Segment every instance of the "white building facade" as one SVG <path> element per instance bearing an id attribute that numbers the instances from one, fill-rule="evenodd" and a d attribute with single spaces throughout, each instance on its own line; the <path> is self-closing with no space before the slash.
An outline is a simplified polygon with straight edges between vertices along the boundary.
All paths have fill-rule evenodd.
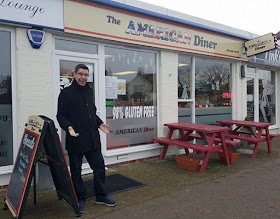
<path id="1" fill-rule="evenodd" d="M 95 100 L 99 115 L 110 127 L 111 132 L 107 137 L 101 132 L 102 149 L 106 165 L 144 159 L 158 156 L 161 150 L 160 146 L 152 142 L 152 138 L 166 134 L 163 124 L 168 122 L 185 121 L 209 124 L 214 124 L 217 119 L 244 119 L 247 114 L 256 121 L 266 120 L 274 124 L 272 132 L 278 132 L 279 120 L 277 113 L 279 106 L 279 65 L 269 65 L 262 63 L 255 63 L 244 54 L 244 42 L 257 36 L 247 32 L 234 29 L 229 27 L 140 2 L 93 0 L 83 1 L 67 0 L 31 1 L 23 0 L 19 3 L 15 1 L 3 1 L 0 5 L 0 120 L 0 185 L 7 185 L 9 180 L 28 116 L 33 115 L 44 115 L 54 120 L 63 143 L 65 134 L 59 127 L 56 120 L 57 100 L 60 90 L 71 84 L 73 68 L 80 63 L 86 64 L 90 70 L 89 82 L 94 86 Z M 39 49 L 33 49 L 27 36 L 27 32 L 30 28 L 43 30 L 45 34 L 43 43 Z M 84 174 L 90 171 L 88 164 L 84 162 L 83 167 Z M 262 99 L 265 86 L 267 101 L 264 105 Z M 179 153 L 177 148 L 172 148 L 167 153 L 172 154 Z M 241 66 L 245 66 L 245 77 L 241 77 Z M 254 113 L 252 115 L 252 94 Z M 264 111 L 258 109 L 261 103 Z"/>

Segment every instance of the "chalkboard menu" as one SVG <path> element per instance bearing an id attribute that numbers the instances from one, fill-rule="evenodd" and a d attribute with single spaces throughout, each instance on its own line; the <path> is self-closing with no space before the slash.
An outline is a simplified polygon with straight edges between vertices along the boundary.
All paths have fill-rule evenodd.
<path id="1" fill-rule="evenodd" d="M 42 129 L 44 125 L 44 121 L 39 117 L 31 116 L 33 117 L 29 117 L 29 120 L 25 129 L 23 135 L 16 160 L 6 196 L 6 202 L 14 217 L 15 216 L 19 216 L 22 205 L 27 197 L 26 194 L 29 192 L 25 189 L 29 189 L 32 178 L 31 176 L 34 166 L 34 160 L 40 139 Z"/>
<path id="2" fill-rule="evenodd" d="M 15 218 L 16 217 L 21 218 L 23 214 L 27 198 L 34 172 L 35 167 L 39 157 L 39 153 L 42 149 L 44 147 L 53 179 L 59 198 L 64 198 L 74 209 L 76 214 L 79 214 L 77 199 L 65 158 L 56 129 L 52 120 L 43 116 L 30 116 L 26 125 L 16 159 L 6 195 L 5 202 Z"/>

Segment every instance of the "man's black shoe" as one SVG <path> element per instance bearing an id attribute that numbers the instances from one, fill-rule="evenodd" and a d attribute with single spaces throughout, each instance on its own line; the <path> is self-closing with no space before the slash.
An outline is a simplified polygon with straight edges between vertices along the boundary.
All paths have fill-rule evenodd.
<path id="1" fill-rule="evenodd" d="M 110 207 L 116 206 L 117 204 L 117 202 L 113 200 L 108 196 L 107 197 L 101 200 L 102 199 L 96 199 L 95 202 L 97 204 L 104 204 Z"/>

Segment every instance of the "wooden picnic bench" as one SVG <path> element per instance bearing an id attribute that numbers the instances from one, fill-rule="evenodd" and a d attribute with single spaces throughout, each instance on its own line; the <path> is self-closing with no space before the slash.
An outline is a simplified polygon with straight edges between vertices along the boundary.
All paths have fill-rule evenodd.
<path id="1" fill-rule="evenodd" d="M 226 127 L 215 126 L 202 124 L 191 123 L 185 122 L 179 122 L 177 123 L 168 123 L 163 126 L 167 126 L 169 130 L 167 136 L 168 137 L 163 137 L 153 138 L 153 141 L 163 145 L 163 148 L 160 156 L 160 160 L 163 160 L 166 154 L 169 145 L 181 147 L 185 149 L 185 153 L 188 154 L 190 149 L 191 149 L 197 152 L 204 153 L 204 157 L 203 162 L 200 169 L 200 173 L 203 173 L 206 169 L 211 153 L 217 151 L 221 150 L 224 152 L 226 159 L 226 164 L 230 165 L 229 157 L 227 150 L 227 144 L 224 136 L 224 132 L 230 129 Z M 180 138 L 172 139 L 172 137 L 174 130 L 179 130 L 181 136 Z M 196 138 L 203 140 L 205 143 L 205 145 L 193 143 L 189 142 Z M 234 141 L 228 140 L 229 143 Z M 196 131 L 196 134 L 192 133 Z"/>
<path id="2" fill-rule="evenodd" d="M 225 127 L 225 126 L 230 128 L 229 132 L 224 136 L 232 140 L 235 139 L 246 141 L 250 144 L 254 144 L 255 145 L 254 150 L 251 158 L 255 158 L 258 150 L 259 144 L 262 142 L 267 142 L 268 151 L 269 155 L 272 151 L 271 146 L 271 139 L 278 137 L 280 137 L 280 135 L 276 134 L 270 134 L 269 131 L 269 126 L 274 125 L 271 123 L 255 122 L 251 121 L 233 120 L 222 120 L 220 121 L 216 121 L 221 124 L 221 126 Z"/>

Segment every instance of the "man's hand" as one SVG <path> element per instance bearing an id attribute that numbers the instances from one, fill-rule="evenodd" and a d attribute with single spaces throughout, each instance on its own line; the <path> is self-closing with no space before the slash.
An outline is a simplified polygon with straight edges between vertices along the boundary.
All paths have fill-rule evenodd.
<path id="1" fill-rule="evenodd" d="M 100 125 L 100 129 L 106 134 L 109 134 L 110 130 L 109 132 L 109 126 L 107 124 L 103 123 Z"/>
<path id="2" fill-rule="evenodd" d="M 79 135 L 79 133 L 76 133 L 74 129 L 70 126 L 69 125 L 68 130 L 69 134 L 73 137 L 78 137 Z"/>

